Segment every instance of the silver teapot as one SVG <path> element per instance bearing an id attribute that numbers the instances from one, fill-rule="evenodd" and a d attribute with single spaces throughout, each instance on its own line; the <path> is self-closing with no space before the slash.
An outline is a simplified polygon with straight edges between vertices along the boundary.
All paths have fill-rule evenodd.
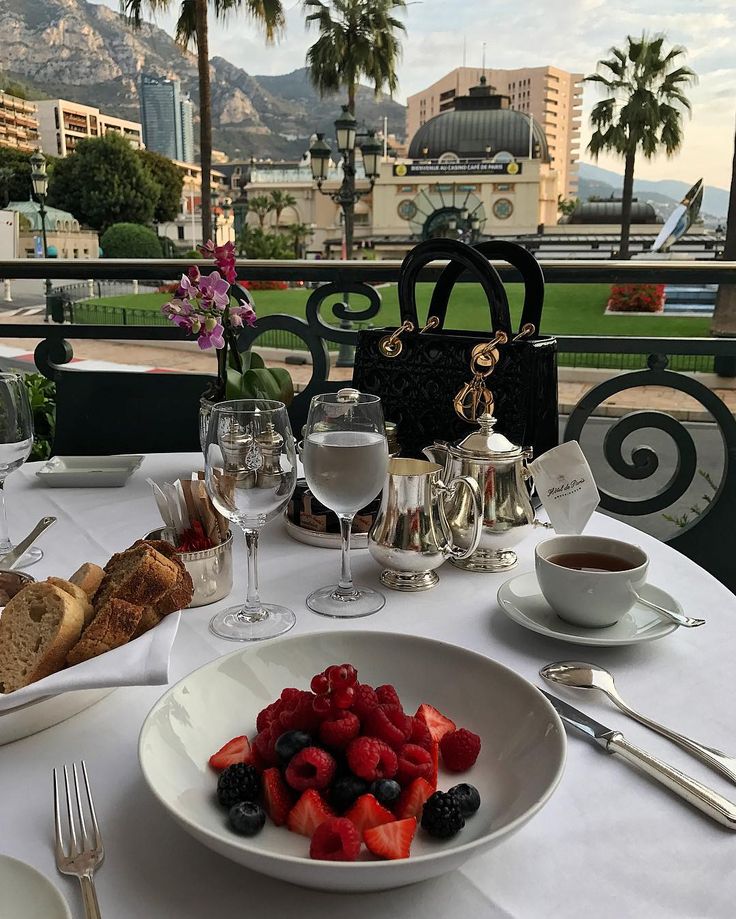
<path id="1" fill-rule="evenodd" d="M 480 428 L 456 444 L 437 442 L 423 451 L 429 460 L 444 465 L 444 477 L 467 476 L 476 482 L 483 497 L 483 523 L 480 541 L 476 550 L 463 557 L 450 558 L 451 563 L 466 570 L 485 572 L 504 571 L 517 565 L 517 556 L 511 547 L 522 541 L 536 524 L 526 482 L 531 476 L 524 462 L 531 457 L 531 450 L 515 445 L 502 434 L 493 430 L 497 418 L 486 412 L 478 418 Z M 464 493 L 457 493 L 446 511 L 454 542 L 460 546 L 470 547 L 474 534 L 474 509 Z"/>
<path id="2" fill-rule="evenodd" d="M 441 478 L 441 468 L 438 464 L 414 459 L 393 458 L 389 460 L 387 476 L 382 493 L 380 510 L 369 535 L 368 548 L 374 559 L 384 568 L 380 577 L 383 584 L 391 589 L 403 591 L 422 591 L 434 587 L 439 579 L 435 570 L 449 558 L 460 559 L 468 557 L 476 548 L 481 535 L 481 496 L 475 481 L 465 476 L 454 477 L 446 484 Z M 466 544 L 462 546 L 455 545 L 448 520 L 448 509 L 460 500 L 468 510 L 468 522 L 465 534 Z"/>

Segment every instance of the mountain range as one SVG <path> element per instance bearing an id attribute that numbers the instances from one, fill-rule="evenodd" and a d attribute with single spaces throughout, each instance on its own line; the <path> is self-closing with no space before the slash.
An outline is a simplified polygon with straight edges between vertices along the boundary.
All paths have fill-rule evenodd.
<path id="1" fill-rule="evenodd" d="M 192 53 L 182 50 L 165 31 L 148 22 L 135 31 L 120 14 L 107 7 L 80 0 L 0 0 L 0 73 L 28 87 L 31 95 L 64 98 L 95 106 L 110 114 L 139 121 L 138 78 L 142 72 L 181 80 L 182 88 L 198 103 L 197 60 Z M 334 135 L 334 121 L 340 112 L 341 96 L 321 97 L 311 85 L 306 67 L 282 76 L 253 76 L 218 56 L 211 59 L 214 146 L 232 158 L 262 157 L 296 159 L 308 148 L 310 135 L 322 130 L 328 140 Z M 382 129 L 384 117 L 388 119 L 388 131 L 402 138 L 405 130 L 405 107 L 382 94 L 376 97 L 369 87 L 359 87 L 356 106 L 359 122 L 371 128 Z"/>

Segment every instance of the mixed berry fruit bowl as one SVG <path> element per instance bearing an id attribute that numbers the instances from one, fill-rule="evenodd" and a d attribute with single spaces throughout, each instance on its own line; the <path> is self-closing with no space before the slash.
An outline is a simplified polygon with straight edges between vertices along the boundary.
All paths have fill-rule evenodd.
<path id="1" fill-rule="evenodd" d="M 148 715 L 140 734 L 139 755 L 143 774 L 155 796 L 182 827 L 209 848 L 253 870 L 289 882 L 326 891 L 371 891 L 403 886 L 447 873 L 520 829 L 546 802 L 561 779 L 566 749 L 565 732 L 553 708 L 533 686 L 512 671 L 490 659 L 443 642 L 392 633 L 353 631 L 341 633 L 325 632 L 280 639 L 268 644 L 245 647 L 195 670 L 165 694 Z M 288 688 L 308 691 L 315 675 L 344 660 L 357 669 L 360 682 L 376 687 L 388 684 L 396 688 L 405 712 L 412 714 L 429 705 L 483 741 L 475 762 L 462 772 L 448 770 L 440 755 L 436 786 L 443 793 L 462 782 L 472 785 L 480 795 L 481 806 L 451 838 L 436 838 L 422 826 L 422 804 L 416 807 L 417 826 L 406 858 L 396 852 L 380 855 L 381 832 L 367 832 L 357 860 L 335 861 L 320 857 L 320 848 L 299 825 L 296 817 L 280 826 L 273 824 L 268 793 L 261 802 L 269 816 L 254 835 L 240 835 L 217 800 L 218 774 L 209 764 L 210 757 L 232 738 L 247 735 L 253 743 L 259 718 L 261 727 L 269 718 L 262 712 Z M 253 745 L 258 773 L 281 771 L 288 792 L 298 804 L 302 796 L 325 799 L 326 811 L 334 807 L 333 788 L 297 790 L 288 786 L 298 768 L 266 762 L 271 748 L 259 742 Z M 334 759 L 352 763 L 360 773 L 363 741 L 358 740 L 356 756 L 333 751 Z M 412 821 L 395 804 L 385 806 L 396 813 L 395 833 Z M 364 719 L 362 733 L 380 733 L 381 718 Z M 318 737 L 330 735 L 318 727 L 313 733 L 316 746 L 325 746 Z M 411 767 L 412 750 L 403 751 L 404 769 Z M 419 767 L 423 758 L 414 751 Z"/>

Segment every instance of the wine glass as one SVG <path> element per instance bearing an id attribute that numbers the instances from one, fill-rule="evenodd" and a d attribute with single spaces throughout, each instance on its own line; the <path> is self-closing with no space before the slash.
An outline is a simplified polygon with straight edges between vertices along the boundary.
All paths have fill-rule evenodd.
<path id="1" fill-rule="evenodd" d="M 287 505 L 295 488 L 297 471 L 295 443 L 285 406 L 280 402 L 260 399 L 224 401 L 213 406 L 205 447 L 205 481 L 207 491 L 216 509 L 244 530 L 247 551 L 248 588 L 245 602 L 215 615 L 210 622 L 210 630 L 220 637 L 238 641 L 254 641 L 274 637 L 291 629 L 296 622 L 294 612 L 285 607 L 261 602 L 258 591 L 257 552 L 259 531 L 266 523 L 279 515 Z"/>
<path id="2" fill-rule="evenodd" d="M 32 414 L 25 384 L 21 375 L 10 372 L 2 372 L 0 376 L 0 555 L 5 556 L 14 548 L 10 539 L 6 512 L 4 487 L 6 477 L 25 462 L 31 453 L 34 435 Z M 38 561 L 44 556 L 42 550 L 34 546 L 25 553 L 15 567 L 25 567 Z"/>
<path id="3" fill-rule="evenodd" d="M 336 512 L 340 522 L 342 546 L 341 574 L 337 584 L 318 589 L 308 596 L 306 604 L 314 612 L 333 617 L 357 617 L 369 615 L 381 609 L 386 602 L 383 594 L 370 588 L 354 586 L 350 565 L 350 535 L 354 514 L 376 497 L 383 487 L 388 465 L 388 451 L 380 398 L 351 389 L 344 389 L 339 392 L 315 396 L 311 402 L 306 428 L 302 456 L 305 477 L 310 490 L 321 503 Z"/>

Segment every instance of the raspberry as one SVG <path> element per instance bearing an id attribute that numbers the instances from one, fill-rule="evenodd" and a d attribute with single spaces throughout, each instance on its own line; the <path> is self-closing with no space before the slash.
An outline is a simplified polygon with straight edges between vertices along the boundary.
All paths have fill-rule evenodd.
<path id="1" fill-rule="evenodd" d="M 370 711 L 378 705 L 378 699 L 373 688 L 367 684 L 356 684 L 354 688 L 355 692 L 353 701 L 352 710 L 363 722 L 366 719 Z"/>
<path id="2" fill-rule="evenodd" d="M 319 738 L 326 746 L 337 749 L 344 749 L 353 738 L 357 737 L 360 731 L 360 722 L 357 716 L 348 710 L 341 710 L 321 723 L 319 730 Z"/>
<path id="3" fill-rule="evenodd" d="M 302 692 L 293 709 L 291 715 L 291 730 L 295 730 L 304 731 L 308 733 L 317 733 L 321 721 L 320 716 L 314 711 L 313 702 L 316 697 L 310 692 Z"/>
<path id="4" fill-rule="evenodd" d="M 353 774 L 367 781 L 372 781 L 379 778 L 393 778 L 397 770 L 397 758 L 395 752 L 385 743 L 377 738 L 362 736 L 351 741 L 347 749 L 348 764 Z"/>
<path id="5" fill-rule="evenodd" d="M 409 743 L 418 745 L 431 752 L 433 742 L 431 734 L 425 722 L 420 718 L 412 716 L 412 728 L 408 740 Z"/>
<path id="6" fill-rule="evenodd" d="M 287 708 L 292 708 L 295 703 L 301 695 L 301 690 L 291 687 L 287 687 L 282 690 L 280 697 L 281 700 Z"/>
<path id="7" fill-rule="evenodd" d="M 269 726 L 274 719 L 279 714 L 282 707 L 281 701 L 277 700 L 264 708 L 257 716 L 256 725 L 257 732 L 261 732 Z"/>
<path id="8" fill-rule="evenodd" d="M 400 748 L 398 755 L 397 779 L 403 787 L 417 778 L 430 779 L 433 770 L 431 754 L 423 748 L 413 744 L 406 744 Z"/>
<path id="9" fill-rule="evenodd" d="M 356 861 L 361 847 L 361 837 L 356 827 L 345 817 L 333 817 L 327 819 L 317 827 L 312 838 L 309 852 L 310 858 L 334 861 Z"/>
<path id="10" fill-rule="evenodd" d="M 290 761 L 285 773 L 286 782 L 294 789 L 298 791 L 304 791 L 311 788 L 321 790 L 330 785 L 334 776 L 336 764 L 334 758 L 327 752 L 317 747 L 307 747 L 296 754 Z"/>
<path id="11" fill-rule="evenodd" d="M 278 757 L 275 751 L 275 743 L 278 738 L 283 732 L 277 721 L 273 723 L 259 732 L 254 739 L 253 747 L 258 757 L 259 761 L 267 766 L 274 766 L 278 764 Z"/>
<path id="12" fill-rule="evenodd" d="M 423 808 L 421 822 L 422 827 L 432 836 L 439 838 L 449 838 L 457 834 L 465 826 L 465 820 L 461 812 L 459 803 L 453 795 L 443 792 L 435 792 L 427 800 Z"/>
<path id="13" fill-rule="evenodd" d="M 386 743 L 394 749 L 397 749 L 405 744 L 411 732 L 412 726 L 412 719 L 404 713 L 400 706 L 382 704 L 371 710 L 364 722 L 364 730 L 365 734 L 376 737 Z"/>
<path id="14" fill-rule="evenodd" d="M 479 735 L 462 728 L 445 735 L 440 742 L 440 750 L 444 764 L 449 771 L 460 772 L 469 769 L 476 761 L 481 748 L 481 740 Z"/>
<path id="15" fill-rule="evenodd" d="M 387 705 L 393 705 L 402 706 L 396 689 L 391 684 L 385 684 L 375 688 L 375 690 L 379 703 Z"/>

